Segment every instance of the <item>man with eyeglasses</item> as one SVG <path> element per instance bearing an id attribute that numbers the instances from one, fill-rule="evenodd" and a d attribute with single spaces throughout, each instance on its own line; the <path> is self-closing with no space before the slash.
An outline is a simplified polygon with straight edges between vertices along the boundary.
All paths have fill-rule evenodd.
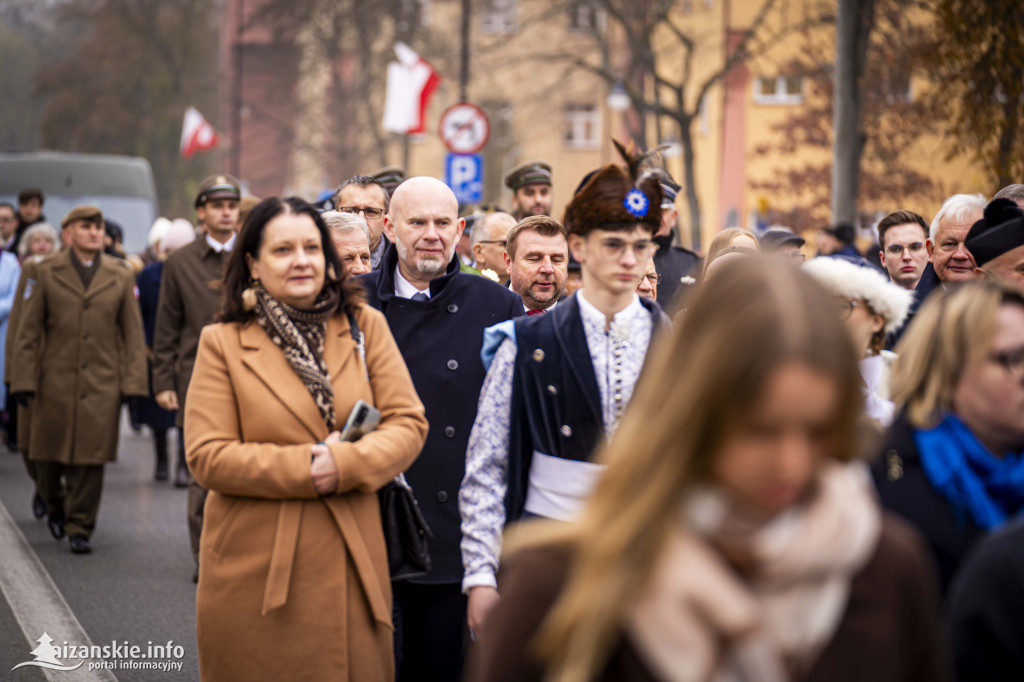
<path id="1" fill-rule="evenodd" d="M 360 215 L 365 219 L 370 235 L 371 268 L 374 272 L 380 268 L 386 248 L 390 242 L 384 234 L 384 216 L 388 211 L 390 199 L 388 192 L 379 180 L 367 175 L 357 175 L 346 180 L 338 189 L 334 198 L 335 211 Z"/>
<path id="2" fill-rule="evenodd" d="M 887 272 L 892 282 L 905 289 L 913 290 L 918 284 L 929 261 L 925 243 L 928 237 L 928 226 L 923 217 L 913 211 L 905 210 L 898 210 L 884 217 L 877 225 L 880 248 L 880 262 Z"/>
<path id="3" fill-rule="evenodd" d="M 474 257 L 473 267 L 489 278 L 495 279 L 485 272 L 492 271 L 500 284 L 508 281 L 508 274 L 504 258 L 506 247 L 507 237 L 511 229 L 516 225 L 517 221 L 512 215 L 502 212 L 496 212 L 485 215 L 475 222 L 471 236 L 471 247 Z"/>
<path id="4" fill-rule="evenodd" d="M 524 317 L 489 328 L 484 335 L 484 358 L 491 359 L 466 453 L 466 474 L 458 495 L 462 526 L 463 591 L 468 595 L 467 621 L 472 633 L 479 634 L 491 609 L 500 600 L 496 580 L 504 525 L 524 517 L 542 517 L 571 522 L 587 499 L 603 467 L 590 459 L 596 448 L 614 433 L 631 397 L 652 336 L 665 317 L 658 305 L 635 292 L 657 247 L 652 238 L 661 225 L 662 190 L 657 179 L 649 174 L 638 179 L 618 165 L 610 164 L 592 174 L 566 208 L 564 223 L 571 251 L 582 268 L 583 287 L 546 314 Z"/>
<path id="5" fill-rule="evenodd" d="M 645 271 L 638 284 L 636 291 L 639 296 L 647 298 L 653 301 L 657 301 L 658 291 L 658 286 L 661 281 L 662 277 L 657 271 L 653 260 L 651 258 Z"/>

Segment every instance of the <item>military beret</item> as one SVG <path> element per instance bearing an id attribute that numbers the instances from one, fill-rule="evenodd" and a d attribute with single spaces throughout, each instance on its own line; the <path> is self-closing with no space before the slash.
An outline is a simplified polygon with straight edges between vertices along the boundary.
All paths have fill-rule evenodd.
<path id="1" fill-rule="evenodd" d="M 516 191 L 523 186 L 536 183 L 551 184 L 552 172 L 550 164 L 541 160 L 535 160 L 517 166 L 507 173 L 504 179 L 505 185 L 513 191 Z"/>
<path id="2" fill-rule="evenodd" d="M 974 223 L 965 239 L 965 246 L 975 258 L 976 263 L 980 266 L 1017 247 L 1024 246 L 1024 213 L 1012 199 L 1000 198 L 992 201 L 985 207 L 982 219 Z"/>
<path id="3" fill-rule="evenodd" d="M 80 220 L 84 220 L 98 223 L 102 225 L 104 221 L 102 213 L 98 207 L 90 205 L 81 205 L 75 207 L 65 216 L 61 222 L 62 229 L 66 227 L 71 223 Z"/>
<path id="4" fill-rule="evenodd" d="M 195 201 L 195 207 L 200 207 L 210 200 L 222 198 L 232 198 L 237 200 L 241 198 L 240 182 L 231 175 L 223 174 L 216 174 L 204 178 L 200 183 Z"/>
<path id="5" fill-rule="evenodd" d="M 395 190 L 406 178 L 406 173 L 404 169 L 396 166 L 387 166 L 376 171 L 369 176 L 379 181 L 384 187 L 388 193 L 389 197 Z"/>

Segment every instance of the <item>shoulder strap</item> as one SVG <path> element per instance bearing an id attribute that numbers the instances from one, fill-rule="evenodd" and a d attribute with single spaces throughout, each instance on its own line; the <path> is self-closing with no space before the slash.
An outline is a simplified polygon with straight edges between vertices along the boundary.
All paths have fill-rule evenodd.
<path id="1" fill-rule="evenodd" d="M 358 351 L 364 374 L 369 381 L 367 362 L 366 364 L 365 336 L 360 329 L 354 315 L 351 311 L 346 311 L 346 315 L 350 325 L 350 333 L 357 346 Z"/>

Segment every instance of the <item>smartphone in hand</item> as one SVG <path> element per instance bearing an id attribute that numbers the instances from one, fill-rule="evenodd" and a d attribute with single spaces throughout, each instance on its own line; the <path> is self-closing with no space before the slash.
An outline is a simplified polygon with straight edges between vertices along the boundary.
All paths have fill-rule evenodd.
<path id="1" fill-rule="evenodd" d="M 381 416 L 380 411 L 360 398 L 354 406 L 347 419 L 344 427 L 341 432 L 341 441 L 356 442 L 364 435 L 374 430 L 378 424 Z"/>

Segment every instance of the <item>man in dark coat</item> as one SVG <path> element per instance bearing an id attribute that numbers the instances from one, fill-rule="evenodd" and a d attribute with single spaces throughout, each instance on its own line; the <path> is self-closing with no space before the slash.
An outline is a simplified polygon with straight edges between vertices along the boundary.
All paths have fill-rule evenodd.
<path id="1" fill-rule="evenodd" d="M 652 173 L 659 179 L 662 192 L 662 198 L 660 208 L 661 221 L 658 229 L 654 235 L 654 241 L 658 248 L 653 257 L 656 270 L 662 277 L 658 287 L 658 302 L 663 309 L 672 312 L 684 294 L 694 287 L 696 275 L 700 273 L 702 260 L 698 254 L 674 243 L 678 217 L 675 201 L 680 187 L 665 170 L 657 169 Z"/>
<path id="2" fill-rule="evenodd" d="M 237 179 L 224 173 L 206 177 L 201 183 L 195 201 L 197 219 L 206 232 L 202 237 L 179 249 L 169 256 L 163 269 L 154 334 L 153 388 L 157 404 L 165 410 L 176 411 L 179 434 L 183 424 L 184 402 L 198 347 L 200 332 L 205 325 L 210 324 L 220 308 L 220 283 L 228 256 L 235 242 L 238 225 L 240 185 Z M 175 486 L 190 488 L 187 515 L 192 549 L 197 568 L 206 490 L 191 478 L 184 460 L 184 439 L 179 436 L 178 463 Z M 192 578 L 198 580 L 197 571 Z"/>
<path id="3" fill-rule="evenodd" d="M 448 187 L 434 178 L 418 177 L 407 180 L 395 190 L 385 225 L 386 234 L 395 246 L 386 252 L 384 267 L 363 277 L 369 303 L 383 312 L 405 360 L 431 426 L 423 452 L 406 474 L 434 536 L 430 542 L 432 569 L 428 576 L 394 585 L 397 677 L 398 681 L 422 679 L 456 680 L 461 678 L 465 608 L 465 599 L 459 590 L 462 573 L 457 495 L 464 474 L 466 446 L 485 372 L 480 355 L 484 328 L 524 313 L 520 296 L 484 278 L 461 273 L 454 247 L 463 229 L 456 198 Z"/>
<path id="4" fill-rule="evenodd" d="M 41 189 L 35 188 L 30 188 L 19 191 L 18 200 L 18 224 L 13 235 L 5 249 L 16 254 L 22 237 L 31 226 L 41 222 L 45 222 L 46 218 L 42 211 L 45 197 Z"/>
<path id="5" fill-rule="evenodd" d="M 67 531 L 72 553 L 90 553 L 89 539 L 95 524 L 101 496 L 104 464 L 116 458 L 121 404 L 125 398 L 148 395 L 144 336 L 132 273 L 122 262 L 102 254 L 104 233 L 102 212 L 94 206 L 78 206 L 65 217 L 62 226 L 69 231 L 72 247 L 38 264 L 35 280 L 26 282 L 12 357 L 11 392 L 24 402 L 33 397 L 30 458 L 36 464 L 37 488 L 47 507 L 51 532 L 59 539 Z"/>
<path id="6" fill-rule="evenodd" d="M 487 353 L 495 349 L 468 446 L 466 474 L 460 490 L 459 505 L 463 523 L 463 589 L 468 595 L 468 625 L 476 633 L 499 598 L 496 577 L 502 527 L 526 514 L 571 522 L 583 505 L 603 468 L 590 460 L 594 451 L 615 429 L 632 394 L 652 336 L 664 316 L 657 304 L 635 293 L 655 246 L 651 238 L 661 225 L 661 186 L 650 174 L 640 181 L 611 163 L 599 171 L 577 192 L 565 212 L 569 244 L 582 269 L 583 287 L 549 313 L 502 324 L 488 331 Z"/>
<path id="7" fill-rule="evenodd" d="M 1024 522 L 1018 521 L 982 540 L 964 563 L 954 582 L 950 595 L 949 614 L 951 640 L 957 675 L 960 680 L 984 680 L 988 682 L 1018 682 L 1024 669 L 1024 620 L 1020 617 L 1024 609 Z"/>

